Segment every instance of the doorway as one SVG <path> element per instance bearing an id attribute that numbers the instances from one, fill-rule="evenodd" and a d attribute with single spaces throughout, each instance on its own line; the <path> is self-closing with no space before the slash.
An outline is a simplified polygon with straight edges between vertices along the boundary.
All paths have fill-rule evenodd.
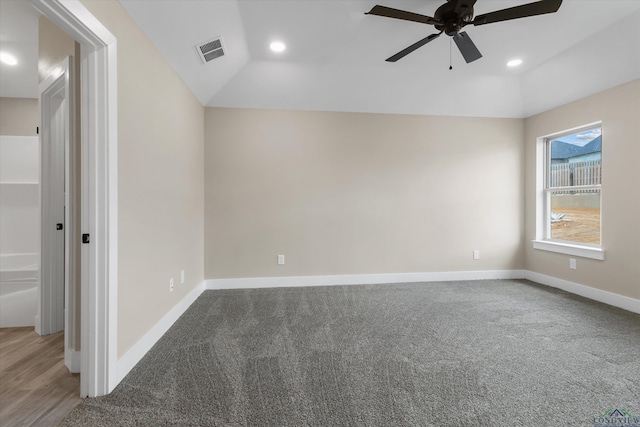
<path id="1" fill-rule="evenodd" d="M 74 261 L 77 257 L 74 242 L 76 237 L 74 232 L 76 219 L 74 213 L 74 163 L 72 158 L 73 120 L 72 58 L 67 56 L 40 85 L 41 136 L 41 162 L 41 235 L 40 290 L 36 331 L 41 335 L 48 335 L 64 330 L 64 344 L 65 364 L 72 373 L 80 372 L 79 359 L 75 356 L 73 340 L 77 317 L 73 301 L 75 291 L 73 269 Z"/>
<path id="2" fill-rule="evenodd" d="M 82 83 L 80 98 L 76 103 L 81 113 L 81 129 L 76 133 L 80 135 L 82 147 L 81 171 L 82 193 L 76 224 L 81 223 L 74 240 L 79 243 L 81 279 L 75 282 L 81 287 L 81 297 L 76 310 L 80 318 L 79 332 L 81 349 L 79 355 L 81 376 L 80 393 L 82 397 L 93 397 L 108 394 L 117 384 L 121 378 L 118 371 L 117 342 L 118 337 L 117 318 L 118 239 L 117 94 L 117 39 L 79 0 L 27 0 L 11 3 L 32 5 L 55 25 L 78 43 L 79 53 L 73 54 L 79 64 Z M 38 98 L 37 89 L 31 98 Z"/>
<path id="3" fill-rule="evenodd" d="M 80 334 L 81 338 L 80 367 L 80 397 L 94 397 L 108 394 L 118 383 L 117 360 L 117 217 L 118 182 L 117 172 L 117 40 L 80 2 L 67 0 L 31 0 L 32 4 L 48 19 L 80 44 L 80 54 L 77 59 L 81 63 L 82 87 L 80 92 L 81 129 L 80 134 L 82 157 L 81 177 L 82 187 L 80 220 L 81 224 L 81 271 Z"/>

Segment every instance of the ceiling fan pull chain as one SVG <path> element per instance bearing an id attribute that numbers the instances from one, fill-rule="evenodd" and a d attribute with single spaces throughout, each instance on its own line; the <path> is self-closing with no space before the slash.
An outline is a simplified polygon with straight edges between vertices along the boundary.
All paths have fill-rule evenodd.
<path id="1" fill-rule="evenodd" d="M 450 40 L 450 65 L 449 70 L 451 70 L 453 69 L 452 64 L 452 38 L 448 39 Z"/>

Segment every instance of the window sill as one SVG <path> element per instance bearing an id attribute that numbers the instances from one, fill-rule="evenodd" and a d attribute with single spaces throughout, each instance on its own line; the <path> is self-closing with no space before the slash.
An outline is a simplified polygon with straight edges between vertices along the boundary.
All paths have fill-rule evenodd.
<path id="1" fill-rule="evenodd" d="M 576 256 L 586 258 L 601 260 L 605 260 L 605 253 L 603 249 L 599 248 L 579 245 L 548 241 L 534 240 L 532 242 L 534 249 L 542 250 Z"/>

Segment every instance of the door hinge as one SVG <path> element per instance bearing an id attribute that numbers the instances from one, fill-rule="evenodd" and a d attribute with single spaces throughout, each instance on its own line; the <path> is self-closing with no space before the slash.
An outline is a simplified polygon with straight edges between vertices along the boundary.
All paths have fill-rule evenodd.
<path id="1" fill-rule="evenodd" d="M 82 234 L 82 242 L 83 244 L 87 244 L 90 243 L 90 234 Z"/>

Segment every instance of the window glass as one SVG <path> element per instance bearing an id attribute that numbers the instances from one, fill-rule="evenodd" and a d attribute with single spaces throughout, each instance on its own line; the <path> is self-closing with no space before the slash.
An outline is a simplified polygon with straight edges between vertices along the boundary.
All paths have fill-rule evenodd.
<path id="1" fill-rule="evenodd" d="M 602 137 L 601 128 L 597 127 L 547 140 L 547 176 L 545 188 L 547 203 L 546 217 L 548 234 L 546 239 L 565 241 L 599 246 L 601 242 L 601 191 L 602 163 Z"/>

